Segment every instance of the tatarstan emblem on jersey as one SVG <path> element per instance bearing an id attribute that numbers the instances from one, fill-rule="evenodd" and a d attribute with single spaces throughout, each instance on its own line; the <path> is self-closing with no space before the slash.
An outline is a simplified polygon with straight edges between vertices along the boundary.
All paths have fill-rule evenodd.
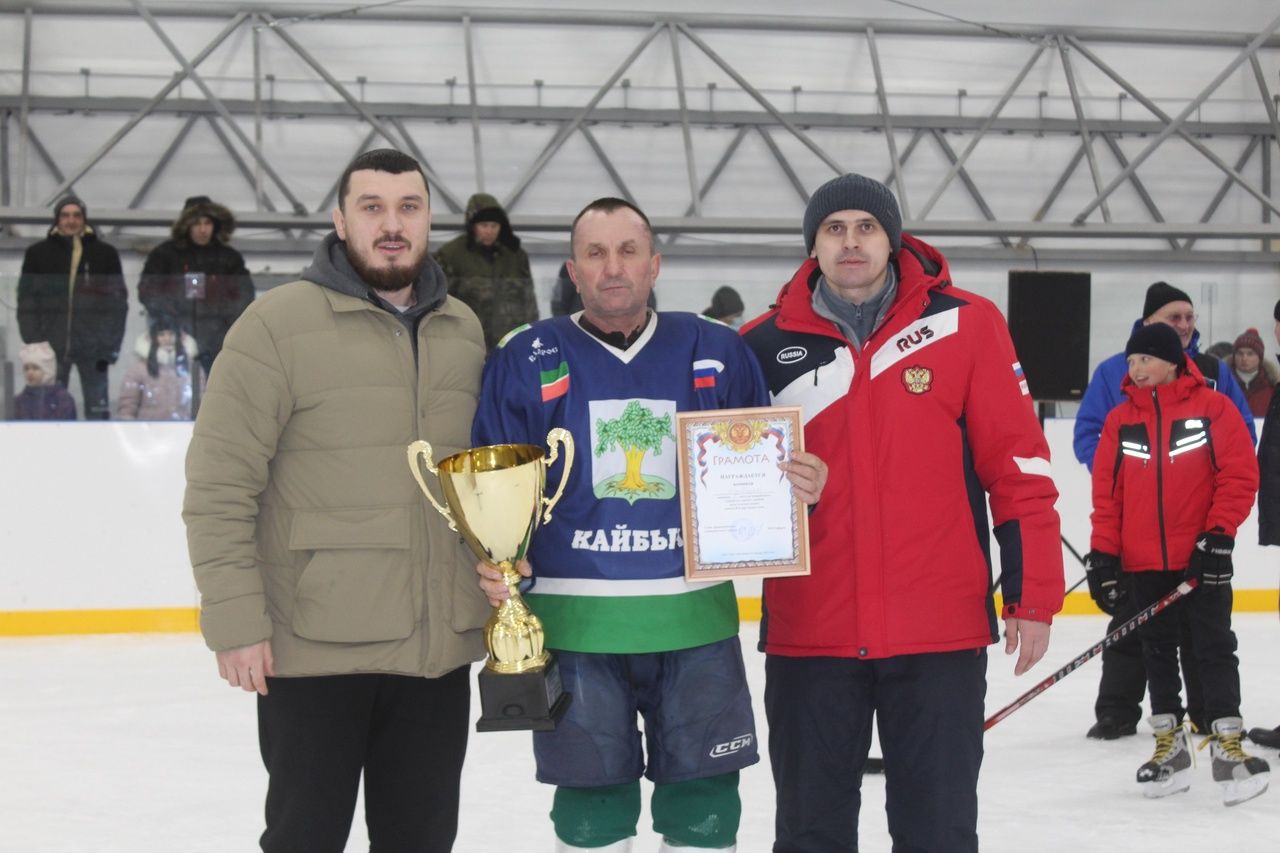
<path id="1" fill-rule="evenodd" d="M 626 400 L 591 401 L 590 406 L 592 452 L 592 480 L 594 493 L 600 498 L 622 498 L 632 504 L 641 499 L 671 499 L 676 493 L 676 462 L 674 450 L 675 436 L 673 430 L 675 405 L 671 400 Z"/>
<path id="2" fill-rule="evenodd" d="M 930 368 L 919 366 L 911 366 L 904 368 L 902 374 L 902 381 L 909 392 L 915 394 L 923 394 L 931 389 L 933 376 Z"/>
<path id="3" fill-rule="evenodd" d="M 566 361 L 561 361 L 555 369 L 540 371 L 541 398 L 544 403 L 565 395 L 569 389 L 569 369 Z"/>

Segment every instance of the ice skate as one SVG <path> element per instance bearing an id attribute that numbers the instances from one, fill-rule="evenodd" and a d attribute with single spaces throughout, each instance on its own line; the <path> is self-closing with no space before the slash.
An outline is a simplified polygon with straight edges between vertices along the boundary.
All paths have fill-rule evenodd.
<path id="1" fill-rule="evenodd" d="M 1267 789 L 1269 782 L 1269 765 L 1264 759 L 1249 755 L 1241 748 L 1242 720 L 1238 717 L 1216 719 L 1212 725 L 1212 733 L 1201 745 L 1210 744 L 1213 778 L 1222 786 L 1224 806 L 1233 806 L 1257 797 Z"/>
<path id="2" fill-rule="evenodd" d="M 1151 760 L 1143 764 L 1137 772 L 1137 781 L 1142 787 L 1144 796 L 1148 798 L 1160 798 L 1189 790 L 1190 784 L 1190 769 L 1194 763 L 1189 745 L 1185 726 L 1178 723 L 1173 714 L 1156 714 L 1149 719 L 1156 741 L 1156 747 Z"/>
<path id="3" fill-rule="evenodd" d="M 1260 746 L 1275 749 L 1280 749 L 1280 727 L 1272 729 L 1258 727 L 1250 729 L 1247 735 L 1250 741 Z"/>

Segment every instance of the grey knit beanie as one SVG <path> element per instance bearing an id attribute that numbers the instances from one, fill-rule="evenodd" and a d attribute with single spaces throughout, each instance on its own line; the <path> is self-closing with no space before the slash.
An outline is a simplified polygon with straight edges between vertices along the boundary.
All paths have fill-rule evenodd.
<path id="1" fill-rule="evenodd" d="M 78 197 L 72 194 L 68 194 L 60 198 L 55 204 L 53 209 L 55 224 L 63 208 L 69 205 L 74 205 L 80 208 L 82 216 L 87 217 L 87 207 L 83 201 Z"/>
<path id="2" fill-rule="evenodd" d="M 877 219 L 887 234 L 894 254 L 900 249 L 902 224 L 900 211 L 894 194 L 883 184 L 876 180 L 860 175 L 851 173 L 830 180 L 816 190 L 810 198 L 804 215 L 803 226 L 806 254 L 812 253 L 818 227 L 828 216 L 838 211 L 850 209 L 866 211 Z"/>

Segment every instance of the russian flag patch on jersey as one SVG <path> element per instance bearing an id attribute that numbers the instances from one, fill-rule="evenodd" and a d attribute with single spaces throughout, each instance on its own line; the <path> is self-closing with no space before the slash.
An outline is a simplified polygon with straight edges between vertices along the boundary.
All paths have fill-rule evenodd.
<path id="1" fill-rule="evenodd" d="M 722 362 L 712 359 L 695 360 L 692 365 L 693 375 L 693 388 L 715 388 L 717 374 L 723 371 L 724 367 Z"/>
<path id="2" fill-rule="evenodd" d="M 1012 369 L 1015 377 L 1018 381 L 1020 390 L 1023 396 L 1029 396 L 1029 389 L 1025 377 L 1023 369 L 1019 361 L 1012 363 Z"/>
<path id="3" fill-rule="evenodd" d="M 566 395 L 569 388 L 569 369 L 566 361 L 561 361 L 556 369 L 540 371 L 541 391 L 542 402 L 547 402 Z"/>

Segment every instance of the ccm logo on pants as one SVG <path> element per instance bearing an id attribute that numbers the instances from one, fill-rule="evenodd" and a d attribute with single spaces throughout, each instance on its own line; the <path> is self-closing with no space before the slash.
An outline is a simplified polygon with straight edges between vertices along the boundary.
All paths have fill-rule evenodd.
<path id="1" fill-rule="evenodd" d="M 754 736 L 750 734 L 746 734 L 735 738 L 730 741 L 715 745 L 709 752 L 710 757 L 717 758 L 726 756 L 751 746 L 754 740 Z"/>

